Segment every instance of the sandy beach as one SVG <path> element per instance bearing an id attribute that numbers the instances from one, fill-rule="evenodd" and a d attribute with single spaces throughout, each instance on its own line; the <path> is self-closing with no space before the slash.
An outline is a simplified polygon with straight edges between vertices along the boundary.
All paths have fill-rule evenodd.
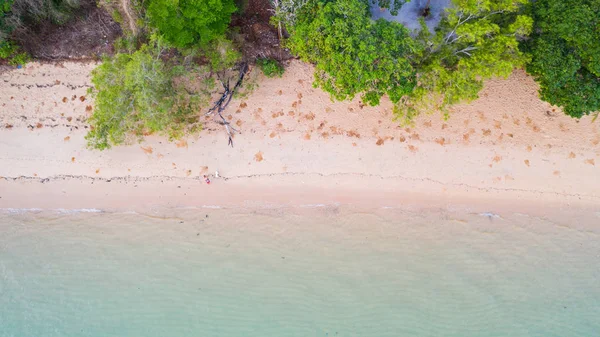
<path id="1" fill-rule="evenodd" d="M 507 79 L 490 81 L 476 103 L 456 107 L 446 122 L 439 114 L 422 115 L 409 127 L 393 121 L 389 101 L 376 108 L 362 106 L 360 100 L 333 103 L 321 90 L 312 88 L 312 68 L 294 61 L 281 79 L 267 79 L 253 71 L 258 87 L 247 97 L 233 101 L 224 115 L 243 132 L 234 138 L 234 148 L 228 147 L 226 131 L 209 117 L 201 134 L 175 142 L 151 135 L 145 141 L 100 152 L 86 149 L 85 136 L 93 103 L 87 92 L 94 63 L 35 64 L 0 74 L 0 337 L 27 336 L 290 336 L 390 336 L 591 336 L 599 330 L 600 270 L 600 124 L 587 118 L 577 121 L 537 99 L 536 84 L 520 70 Z"/>
<path id="2" fill-rule="evenodd" d="M 377 1 L 357 0 L 323 1 L 211 0 L 189 1 L 7 0 L 0 5 L 0 337 L 166 337 L 499 337 L 600 336 L 600 119 L 599 65 L 600 49 L 591 47 L 600 39 L 600 1 Z M 402 105 L 428 109 L 408 122 L 395 113 Z M 477 97 L 442 111 L 426 107 L 431 96 L 441 105 Z M 328 92 L 340 98 L 363 92 L 371 107 L 359 97 L 335 102 Z"/>
<path id="3" fill-rule="evenodd" d="M 493 211 L 526 209 L 535 213 L 538 206 L 561 214 L 576 213 L 579 207 L 593 210 L 590 223 L 600 221 L 594 210 L 600 209 L 600 126 L 589 117 L 577 121 L 537 98 L 537 84 L 522 71 L 516 71 L 510 78 L 489 81 L 476 102 L 454 107 L 448 121 L 438 114 L 422 115 L 409 127 L 393 120 L 391 103 L 385 101 L 378 107 L 364 106 L 358 98 L 350 102 L 332 102 L 326 93 L 312 87 L 312 67 L 293 60 L 281 79 L 267 79 L 253 70 L 257 88 L 247 97 L 233 101 L 224 115 L 242 131 L 235 138 L 235 148 L 228 147 L 225 131 L 209 117 L 200 135 L 175 142 L 152 136 L 142 143 L 113 148 L 103 152 L 89 150 L 85 148 L 86 120 L 94 106 L 87 92 L 94 63 L 30 64 L 23 69 L 7 71 L 0 75 L 0 209 L 146 209 L 150 207 L 219 207 L 247 205 L 312 205 L 348 204 L 378 207 L 448 208 L 465 207 L 478 211 Z M 204 174 L 212 179 L 210 186 L 203 182 Z"/>

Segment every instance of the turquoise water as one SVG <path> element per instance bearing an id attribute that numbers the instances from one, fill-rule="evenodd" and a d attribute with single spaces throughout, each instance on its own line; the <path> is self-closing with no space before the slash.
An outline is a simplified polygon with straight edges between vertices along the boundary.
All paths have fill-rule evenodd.
<path id="1" fill-rule="evenodd" d="M 296 212 L 281 210 L 175 210 L 156 215 L 93 213 L 66 214 L 48 212 L 0 213 L 0 336 L 232 336 L 462 336 L 600 336 L 600 238 L 597 230 L 520 215 L 497 217 L 474 214 L 457 215 L 445 212 L 414 213 L 389 210 L 363 213 L 335 208 Z"/>

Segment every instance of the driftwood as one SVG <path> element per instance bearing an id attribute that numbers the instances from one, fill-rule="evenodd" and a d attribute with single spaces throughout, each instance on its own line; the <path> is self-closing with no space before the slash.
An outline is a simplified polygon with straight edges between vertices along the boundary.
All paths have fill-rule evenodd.
<path id="1" fill-rule="evenodd" d="M 207 116 L 212 114 L 216 111 L 218 116 L 220 117 L 220 121 L 216 121 L 225 127 L 228 135 L 228 145 L 233 146 L 233 135 L 235 132 L 240 133 L 239 131 L 232 127 L 228 121 L 223 117 L 222 113 L 227 107 L 231 101 L 236 91 L 241 85 L 244 78 L 248 70 L 248 66 L 245 62 L 240 65 L 238 79 L 236 83 L 233 88 L 230 88 L 230 79 L 228 78 L 224 83 L 222 79 L 220 80 L 223 87 L 224 91 L 221 97 L 217 100 L 213 106 L 205 115 Z"/>

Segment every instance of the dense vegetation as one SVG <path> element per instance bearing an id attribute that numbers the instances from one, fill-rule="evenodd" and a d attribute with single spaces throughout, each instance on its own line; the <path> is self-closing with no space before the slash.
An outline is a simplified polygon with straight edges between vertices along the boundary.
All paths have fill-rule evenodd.
<path id="1" fill-rule="evenodd" d="M 525 67 L 540 84 L 540 98 L 561 107 L 569 116 L 580 117 L 600 110 L 600 0 L 452 0 L 435 31 L 426 26 L 427 10 L 416 13 L 422 24 L 420 30 L 410 31 L 400 23 L 371 19 L 370 6 L 376 3 L 396 14 L 406 0 L 268 0 L 273 7 L 273 33 L 266 32 L 268 46 L 278 45 L 277 36 L 294 55 L 315 65 L 315 85 L 330 94 L 332 99 L 345 100 L 359 96 L 367 104 L 378 105 L 384 95 L 394 103 L 397 116 L 409 120 L 421 112 L 447 111 L 452 105 L 477 98 L 485 80 L 494 77 L 506 77 L 516 68 Z M 147 134 L 158 133 L 173 138 L 202 129 L 199 117 L 215 85 L 214 79 L 244 61 L 256 61 L 256 65 L 267 77 L 281 77 L 284 70 L 282 63 L 269 54 L 248 47 L 240 36 L 240 27 L 232 27 L 231 16 L 245 0 L 152 0 L 127 2 L 135 11 L 133 17 L 121 3 L 105 0 L 116 21 L 128 20 L 126 34 L 114 43 L 114 53 L 103 57 L 104 62 L 93 73 L 95 108 L 89 121 L 92 128 L 88 136 L 89 146 L 104 149 Z M 74 19 L 81 7 L 97 4 L 92 0 L 0 0 L 0 57 L 15 65 L 25 63 L 28 55 L 20 49 L 16 33 L 40 31 L 47 25 L 62 25 Z M 247 23 L 253 37 L 265 35 L 265 24 L 256 24 L 258 15 L 237 20 Z M 246 58 L 248 49 L 252 51 L 253 58 Z"/>
<path id="2" fill-rule="evenodd" d="M 389 9 L 391 14 L 396 16 L 398 12 L 401 8 L 403 4 L 411 0 L 372 0 L 372 4 L 377 4 L 380 8 L 384 8 Z"/>
<path id="3" fill-rule="evenodd" d="M 453 7 L 447 9 L 447 15 L 437 28 L 434 34 L 430 34 L 426 27 L 422 28 L 417 38 L 424 48 L 424 52 L 414 65 L 419 74 L 419 84 L 396 109 L 401 115 L 410 118 L 419 112 L 438 110 L 446 111 L 446 107 L 457 103 L 476 99 L 483 86 L 483 81 L 493 77 L 506 77 L 517 67 L 522 67 L 529 58 L 519 50 L 519 40 L 524 38 L 531 32 L 532 22 L 530 17 L 517 14 L 521 7 L 527 0 L 486 0 L 475 2 L 468 0 L 453 0 Z"/>
<path id="4" fill-rule="evenodd" d="M 158 133 L 174 139 L 200 130 L 199 115 L 200 107 L 207 106 L 210 95 L 215 86 L 212 74 L 232 67 L 241 57 L 233 44 L 225 36 L 225 30 L 235 7 L 232 1 L 224 0 L 175 3 L 161 0 L 152 0 L 147 4 L 146 15 L 141 21 L 148 21 L 148 26 L 141 30 L 151 34 L 118 40 L 115 46 L 119 50 L 114 56 L 105 58 L 103 63 L 92 72 L 93 92 L 95 98 L 95 109 L 89 121 L 93 129 L 87 136 L 90 147 L 100 149 L 128 142 L 132 137 Z M 138 47 L 134 41 L 146 41 Z M 191 61 L 200 58 L 200 64 Z"/>
<path id="5" fill-rule="evenodd" d="M 600 111 L 600 7 L 600 0 L 480 0 L 452 0 L 435 31 L 431 31 L 424 25 L 428 10 L 420 11 L 422 27 L 418 32 L 408 32 L 382 19 L 375 22 L 369 18 L 369 3 L 388 9 L 394 16 L 406 1 L 400 0 L 273 0 L 276 24 L 284 24 L 291 35 L 287 43 L 291 50 L 302 59 L 316 65 L 315 83 L 337 99 L 349 99 L 360 93 L 369 104 L 378 104 L 381 96 L 386 93 L 394 103 L 397 115 L 410 119 L 423 111 L 447 110 L 452 105 L 477 98 L 485 80 L 494 77 L 506 77 L 516 68 L 524 67 L 540 83 L 540 97 L 550 103 L 562 107 L 565 113 L 576 118 Z"/>
<path id="6" fill-rule="evenodd" d="M 370 19 L 368 0 L 307 0 L 300 8 L 282 7 L 278 12 L 282 21 L 286 22 L 291 36 L 287 42 L 290 49 L 302 59 L 316 65 L 315 83 L 338 100 L 350 99 L 360 93 L 365 102 L 376 106 L 385 93 L 396 105 L 398 114 L 409 118 L 422 111 L 442 110 L 449 105 L 476 98 L 483 85 L 484 80 L 494 76 L 508 76 L 515 67 L 524 66 L 528 57 L 518 49 L 519 41 L 531 32 L 532 20 L 527 16 L 518 14 L 526 0 L 487 0 L 475 2 L 467 0 L 455 0 L 435 32 L 431 33 L 424 24 L 418 34 L 412 34 L 400 23 Z M 403 1 L 379 1 L 379 6 L 398 8 Z"/>
<path id="7" fill-rule="evenodd" d="M 172 138 L 177 138 L 186 132 L 194 132 L 200 128 L 197 110 L 200 104 L 208 102 L 208 91 L 192 92 L 185 87 L 185 78 L 180 77 L 184 71 L 184 67 L 171 65 L 161 59 L 168 46 L 158 37 L 152 36 L 149 42 L 133 53 L 119 53 L 111 58 L 105 58 L 103 63 L 92 72 L 92 82 L 94 86 L 91 92 L 95 98 L 95 110 L 89 121 L 93 128 L 86 137 L 93 148 L 105 149 L 114 144 L 123 144 L 131 135 L 142 136 L 146 134 L 159 133 Z M 212 88 L 209 81 L 204 89 Z"/>
<path id="8" fill-rule="evenodd" d="M 531 41 L 526 44 L 526 50 L 530 51 L 533 59 L 526 69 L 532 74 L 540 84 L 541 88 L 540 92 L 541 98 L 555 105 L 561 106 L 568 115 L 578 117 L 600 110 L 600 0 L 538 0 L 532 3 L 532 10 L 535 21 L 535 29 Z"/>
<path id="9" fill-rule="evenodd" d="M 375 22 L 370 19 L 368 3 L 362 0 L 348 0 L 344 1 L 310 1 L 299 11 L 294 25 L 289 28 L 291 36 L 286 45 L 303 60 L 314 63 L 316 67 L 315 84 L 329 93 L 338 100 L 350 99 L 362 92 L 362 99 L 368 104 L 377 105 L 384 94 L 388 95 L 392 101 L 396 102 L 411 91 L 415 85 L 415 71 L 411 65 L 411 61 L 418 52 L 418 46 L 410 36 L 408 30 L 398 23 L 381 20 Z"/>
<path id="10" fill-rule="evenodd" d="M 237 9 L 233 0 L 182 0 L 178 1 L 164 0 L 150 0 L 147 9 L 147 15 L 152 26 L 156 27 L 166 40 L 176 47 L 183 48 L 193 46 L 205 46 L 209 43 L 223 36 L 230 21 L 231 14 Z"/>

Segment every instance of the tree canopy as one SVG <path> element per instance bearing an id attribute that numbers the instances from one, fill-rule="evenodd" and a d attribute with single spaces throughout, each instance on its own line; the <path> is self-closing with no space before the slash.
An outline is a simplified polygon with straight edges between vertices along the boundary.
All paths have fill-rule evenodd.
<path id="1" fill-rule="evenodd" d="M 518 49 L 519 40 L 530 33 L 532 26 L 532 18 L 517 14 L 520 8 L 528 0 L 484 0 L 475 2 L 468 0 L 453 0 L 453 5 L 447 9 L 447 14 L 434 34 L 430 34 L 424 24 L 417 38 L 424 47 L 424 53 L 414 66 L 418 69 L 418 85 L 397 107 L 396 111 L 399 115 L 410 118 L 422 111 L 443 110 L 450 105 L 475 99 L 482 88 L 484 80 L 498 76 L 506 77 L 517 67 L 523 66 L 528 60 L 526 55 Z"/>
<path id="2" fill-rule="evenodd" d="M 270 2 L 273 7 L 275 11 L 274 16 L 272 17 L 275 21 L 284 23 L 291 26 L 295 23 L 295 19 L 299 10 L 310 0 L 270 0 Z"/>
<path id="3" fill-rule="evenodd" d="M 362 94 L 362 100 L 371 105 L 377 105 L 382 95 L 387 94 L 393 102 L 397 102 L 404 95 L 412 91 L 415 84 L 415 71 L 411 65 L 411 59 L 419 53 L 418 44 L 411 38 L 407 29 L 399 23 L 381 20 L 374 22 L 370 17 L 368 1 L 358 0 L 309 0 L 299 11 L 293 25 L 289 27 L 291 35 L 286 45 L 302 59 L 315 64 L 315 84 L 339 100 L 351 99 L 358 94 Z"/>
<path id="4" fill-rule="evenodd" d="M 92 81 L 94 88 L 91 92 L 95 98 L 95 109 L 89 121 L 92 128 L 86 137 L 91 148 L 103 149 L 126 142 L 131 134 L 139 136 L 152 133 L 164 134 L 174 139 L 189 131 L 200 128 L 196 106 L 202 96 L 194 95 L 181 86 L 176 84 L 175 77 L 181 73 L 181 68 L 167 64 L 160 58 L 167 47 L 160 38 L 153 37 L 150 42 L 131 54 L 123 53 L 116 54 L 113 58 L 105 58 L 102 64 L 92 71 Z"/>
<path id="5" fill-rule="evenodd" d="M 102 64 L 92 71 L 92 82 L 94 86 L 91 92 L 95 99 L 95 108 L 89 120 L 92 128 L 86 137 L 91 148 L 104 149 L 150 134 L 161 134 L 173 139 L 201 130 L 200 110 L 210 99 L 210 95 L 215 88 L 213 74 L 231 68 L 240 58 L 240 54 L 231 41 L 224 37 L 232 13 L 235 9 L 234 0 L 185 0 L 179 1 L 151 0 L 146 8 L 147 22 L 155 26 L 148 30 L 141 30 L 142 37 L 130 37 L 135 40 L 121 39 L 115 46 L 117 53 L 111 57 L 105 57 Z M 135 41 L 148 41 L 138 48 Z M 203 66 L 196 65 L 199 58 Z"/>
<path id="6" fill-rule="evenodd" d="M 527 66 L 527 71 L 534 76 L 540 85 L 540 97 L 554 105 L 561 106 L 566 114 L 575 117 L 580 117 L 600 110 L 600 0 L 538 0 L 532 3 L 535 26 L 534 34 L 525 46 L 532 56 L 532 62 Z"/>
<path id="7" fill-rule="evenodd" d="M 411 0 L 371 0 L 373 4 L 377 4 L 380 8 L 384 8 L 389 9 L 391 14 L 393 15 L 397 15 L 399 10 L 401 9 L 402 5 Z"/>
<path id="8" fill-rule="evenodd" d="M 393 103 L 398 103 L 395 110 L 400 116 L 410 117 L 422 111 L 443 110 L 447 106 L 476 98 L 483 85 L 483 81 L 492 77 L 509 75 L 515 67 L 524 66 L 529 57 L 519 49 L 519 42 L 532 31 L 532 19 L 528 16 L 520 14 L 523 6 L 529 0 L 453 0 L 435 33 L 430 33 L 422 19 L 422 29 L 413 37 L 407 29 L 399 23 L 370 19 L 369 4 L 372 0 L 309 0 L 301 2 L 302 6 L 293 10 L 293 20 L 287 20 L 290 36 L 286 45 L 302 59 L 316 65 L 315 85 L 322 88 L 338 100 L 350 99 L 360 92 L 364 101 L 372 105 L 378 104 L 382 95 L 387 94 Z M 405 1 L 378 1 L 378 4 L 398 9 Z"/>
<path id="9" fill-rule="evenodd" d="M 195 46 L 205 46 L 210 42 L 223 36 L 230 22 L 231 14 L 237 9 L 233 0 L 182 0 L 178 1 L 164 0 L 151 0 L 148 5 L 147 12 L 151 25 L 157 28 L 167 41 L 176 47 L 181 48 Z"/>

